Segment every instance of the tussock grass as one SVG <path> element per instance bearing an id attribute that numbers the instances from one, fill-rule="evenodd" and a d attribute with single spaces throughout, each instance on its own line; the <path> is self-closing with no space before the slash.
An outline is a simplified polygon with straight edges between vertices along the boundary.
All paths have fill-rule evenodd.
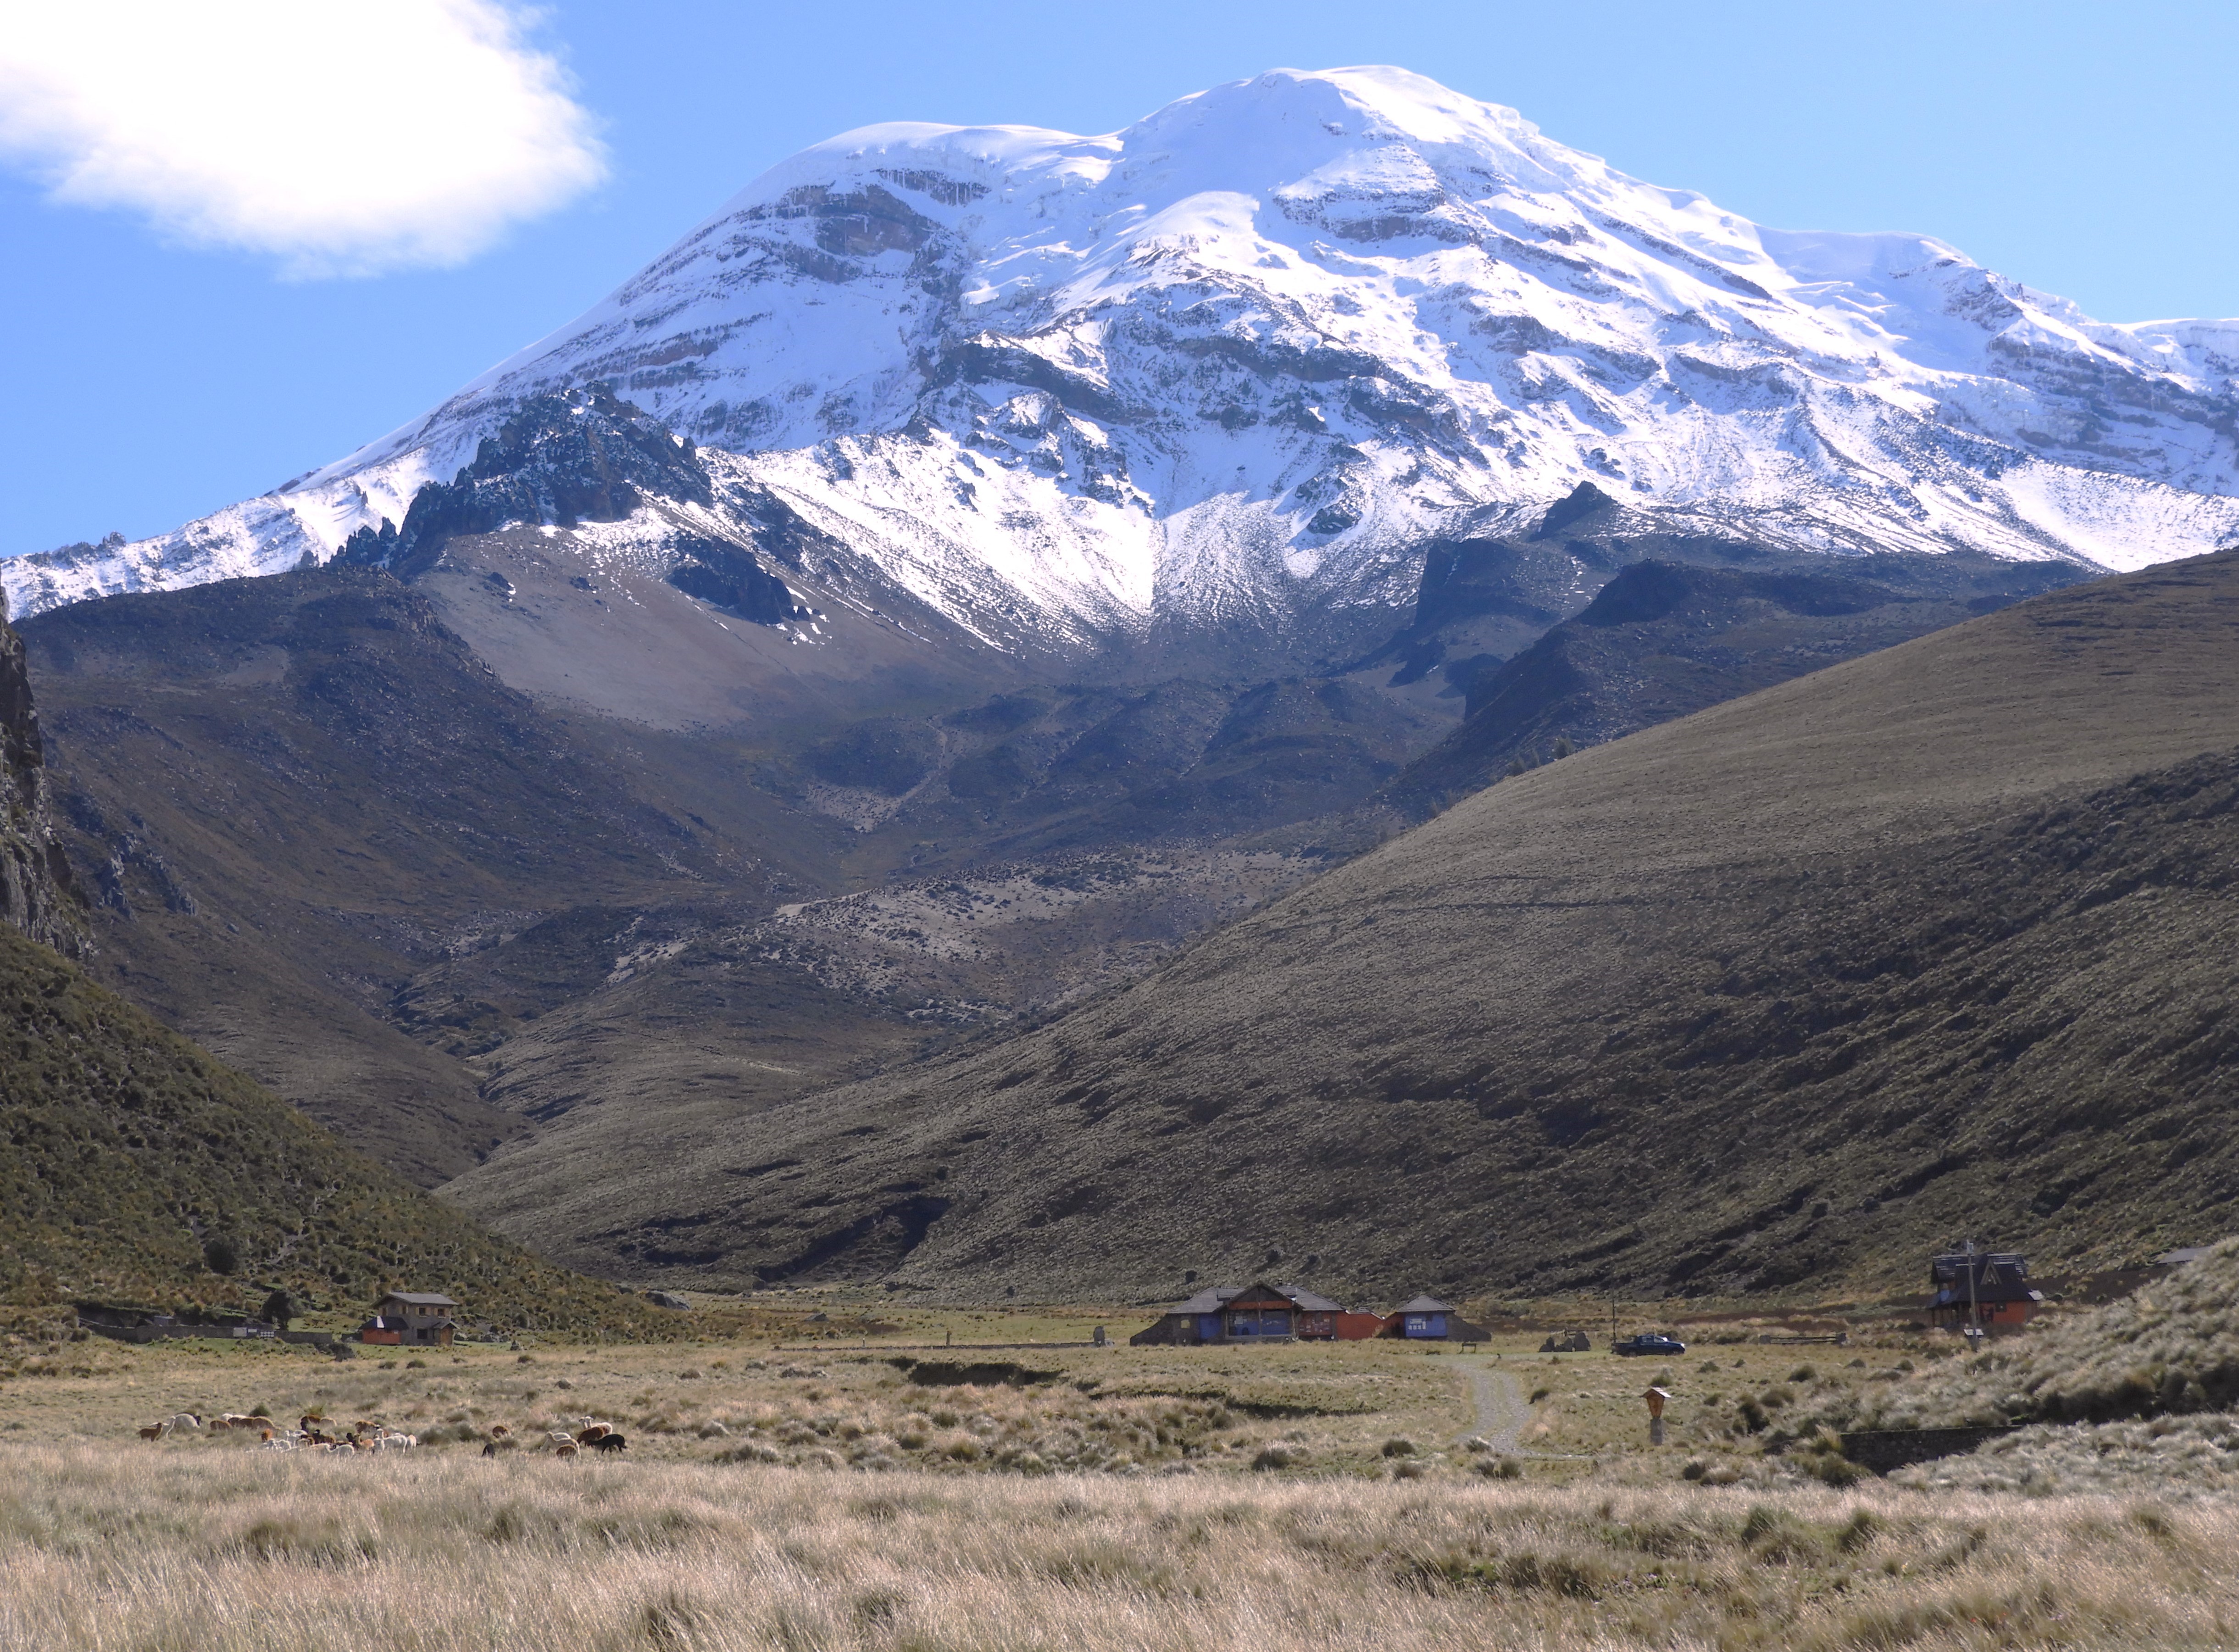
<path id="1" fill-rule="evenodd" d="M 2239 1489 L 2239 1420 L 2225 1413 L 2096 1424 L 2038 1425 L 1989 1442 L 1973 1453 L 1919 1465 L 1890 1476 L 1898 1483 L 1933 1490 L 2016 1491 L 2040 1496 L 2076 1492 L 2131 1493 L 2183 1498 Z"/>
<path id="2" fill-rule="evenodd" d="M 370 1460 L 209 1453 L 155 1457 L 102 1445 L 27 1444 L 0 1451 L 0 1645 L 204 1652 L 369 1649 L 936 1649 L 1420 1647 L 1806 1649 L 2225 1645 L 2239 1535 L 2239 1507 L 2091 1498 L 1923 1497 L 1896 1491 L 1771 1493 L 1499 1485 L 1469 1476 L 1403 1483 L 1272 1479 L 941 1478 L 905 1470 L 871 1479 L 807 1470 L 681 1462 L 574 1463 L 439 1455 Z"/>
<path id="3" fill-rule="evenodd" d="M 2222 1410 L 2239 1402 L 2239 1237 L 2133 1294 L 2082 1315 L 2042 1321 L 2013 1337 L 1996 1339 L 1979 1355 L 1943 1361 L 1890 1382 L 1817 1396 L 1811 1415 L 1817 1421 L 1867 1429 L 1987 1425 L 2013 1422 L 2107 1422 Z"/>

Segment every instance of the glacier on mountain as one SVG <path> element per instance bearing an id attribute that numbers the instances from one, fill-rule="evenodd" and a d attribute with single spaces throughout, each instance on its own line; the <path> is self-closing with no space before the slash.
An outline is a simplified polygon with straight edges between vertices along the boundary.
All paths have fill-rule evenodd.
<path id="1" fill-rule="evenodd" d="M 1805 551 L 1957 550 L 2131 569 L 2239 540 L 2239 321 L 2104 324 L 1923 236 L 1774 231 L 1549 140 L 1519 116 L 1393 68 L 1273 72 L 1184 98 L 1112 136 L 897 123 L 851 131 L 777 165 L 588 314 L 491 370 L 423 418 L 322 470 L 153 540 L 38 554 L 0 564 L 14 610 L 326 562 L 355 530 L 400 522 L 422 484 L 450 481 L 528 398 L 601 383 L 698 445 L 723 497 L 770 498 L 847 550 L 867 588 L 900 590 L 994 646 L 1082 649 L 1172 628 L 1298 627 L 1333 613 L 1405 608 L 1432 537 L 1502 530 L 1591 480 L 1641 515 Z"/>

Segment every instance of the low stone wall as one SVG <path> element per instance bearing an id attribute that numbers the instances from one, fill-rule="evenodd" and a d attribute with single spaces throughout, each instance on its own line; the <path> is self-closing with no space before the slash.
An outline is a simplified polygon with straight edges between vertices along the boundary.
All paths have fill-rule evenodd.
<path id="1" fill-rule="evenodd" d="M 78 1322 L 87 1331 L 114 1340 L 138 1344 L 172 1339 L 256 1339 L 277 1340 L 290 1343 L 325 1347 L 335 1342 L 335 1334 L 327 1332 L 277 1331 L 262 1327 L 213 1325 L 185 1323 L 123 1325 L 83 1317 Z"/>
<path id="2" fill-rule="evenodd" d="M 2015 1426 L 1861 1431 L 1841 1436 L 1842 1453 L 1847 1460 L 1882 1475 L 1904 1467 L 1973 1451 L 1986 1442 L 2017 1431 Z"/>
<path id="3" fill-rule="evenodd" d="M 132 1343 L 146 1343 L 162 1340 L 194 1339 L 271 1339 L 276 1334 L 269 1330 L 256 1330 L 244 1327 L 183 1323 L 128 1326 L 81 1320 L 82 1328 L 96 1335 Z"/>

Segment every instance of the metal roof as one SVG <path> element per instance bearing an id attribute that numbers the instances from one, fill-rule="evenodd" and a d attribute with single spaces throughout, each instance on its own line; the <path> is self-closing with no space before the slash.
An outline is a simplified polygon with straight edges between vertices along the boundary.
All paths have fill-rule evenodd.
<path id="1" fill-rule="evenodd" d="M 1405 1302 L 1394 1311 L 1400 1314 L 1450 1313 L 1456 1311 L 1452 1307 L 1425 1294 Z"/>
<path id="2" fill-rule="evenodd" d="M 411 1306 L 420 1306 L 448 1308 L 459 1306 L 453 1299 L 442 1294 L 389 1291 L 380 1299 L 384 1302 L 395 1301 Z"/>
<path id="3" fill-rule="evenodd" d="M 1272 1285 L 1259 1281 L 1251 1285 L 1209 1287 L 1166 1310 L 1172 1315 L 1193 1315 L 1217 1312 L 1234 1299 L 1254 1290 L 1267 1292 L 1287 1300 L 1300 1312 L 1343 1312 L 1340 1304 L 1296 1284 Z"/>
<path id="4" fill-rule="evenodd" d="M 2020 1253 L 1964 1252 L 1936 1256 L 1931 1262 L 1931 1283 L 1963 1282 L 1970 1271 L 1982 1280 L 1993 1280 L 2009 1275 L 2016 1279 L 2026 1278 L 2028 1271 L 2027 1257 Z"/>
<path id="5" fill-rule="evenodd" d="M 1240 1293 L 1240 1288 L 1208 1287 L 1188 1299 L 1176 1304 L 1167 1311 L 1172 1314 L 1200 1314 L 1216 1312 L 1230 1299 Z"/>

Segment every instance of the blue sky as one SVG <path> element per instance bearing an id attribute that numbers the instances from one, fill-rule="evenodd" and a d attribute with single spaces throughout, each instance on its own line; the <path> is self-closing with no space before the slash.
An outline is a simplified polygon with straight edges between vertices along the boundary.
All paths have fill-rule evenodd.
<path id="1" fill-rule="evenodd" d="M 1872 8 L 1757 3 L 1274 3 L 1127 0 L 1100 7 L 712 4 L 703 0 L 557 1 L 515 43 L 560 60 L 585 123 L 560 130 L 548 88 L 522 90 L 515 137 L 573 155 L 573 170 L 490 162 L 475 194 L 404 253 L 378 251 L 386 208 L 364 201 L 355 220 L 289 225 L 263 250 L 233 246 L 217 218 L 178 219 L 163 176 L 111 191 L 155 205 L 87 206 L 54 199 L 54 170 L 26 160 L 0 177 L 0 301 L 12 319 L 0 417 L 0 556 L 121 530 L 136 538 L 273 486 L 418 415 L 477 372 L 589 305 L 767 166 L 804 144 L 871 121 L 901 118 L 1110 130 L 1186 92 L 1274 67 L 1392 62 L 1522 111 L 1554 137 L 1775 226 L 1924 231 L 2108 320 L 2239 313 L 2239 130 L 2228 73 L 2239 58 L 2239 7 L 2205 4 L 1902 0 Z M 434 125 L 409 67 L 362 63 L 355 70 L 329 67 L 282 108 L 234 98 L 210 143 L 314 146 L 318 127 L 406 147 Z M 114 29 L 85 55 L 94 83 L 135 67 Z M 169 143 L 212 101 L 187 100 Z M 0 118 L 17 81 L 0 61 Z"/>

